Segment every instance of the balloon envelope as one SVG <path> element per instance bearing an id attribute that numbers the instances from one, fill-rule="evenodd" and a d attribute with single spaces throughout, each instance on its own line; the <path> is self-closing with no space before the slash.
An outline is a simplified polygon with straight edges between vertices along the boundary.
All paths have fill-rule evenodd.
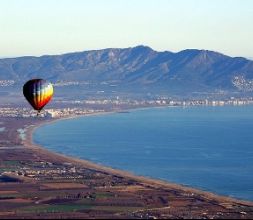
<path id="1" fill-rule="evenodd" d="M 46 104 L 50 101 L 52 97 L 54 92 L 52 84 L 42 79 L 34 79 L 27 82 L 26 83 L 23 88 L 23 93 L 25 97 L 27 100 L 35 110 L 40 111 L 43 109 Z"/>

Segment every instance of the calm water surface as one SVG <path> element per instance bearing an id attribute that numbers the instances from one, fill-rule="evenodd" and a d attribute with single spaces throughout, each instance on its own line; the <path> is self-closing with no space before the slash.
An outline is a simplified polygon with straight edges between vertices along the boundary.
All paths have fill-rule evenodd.
<path id="1" fill-rule="evenodd" d="M 186 108 L 176 107 L 144 109 L 125 113 L 117 113 L 105 115 L 84 117 L 61 121 L 38 128 L 33 135 L 34 142 L 43 146 L 50 150 L 68 155 L 73 156 L 115 168 L 130 171 L 136 174 L 165 180 L 221 194 L 253 201 L 253 106 L 245 106 L 239 107 L 228 106 L 224 107 L 192 107 Z"/>

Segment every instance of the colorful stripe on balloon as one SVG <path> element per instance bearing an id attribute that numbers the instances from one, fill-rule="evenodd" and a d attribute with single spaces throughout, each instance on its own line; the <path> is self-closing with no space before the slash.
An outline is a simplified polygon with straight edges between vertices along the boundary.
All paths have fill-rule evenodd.
<path id="1" fill-rule="evenodd" d="M 50 101 L 53 95 L 54 91 L 52 84 L 44 80 L 40 79 L 34 79 L 29 81 L 24 85 L 23 90 L 24 95 L 29 103 L 33 106 L 34 109 L 39 111 L 43 109 L 46 104 Z"/>

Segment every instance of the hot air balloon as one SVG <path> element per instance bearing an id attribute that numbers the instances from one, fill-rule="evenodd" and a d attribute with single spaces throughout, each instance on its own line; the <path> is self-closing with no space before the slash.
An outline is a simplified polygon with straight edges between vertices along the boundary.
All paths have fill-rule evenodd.
<path id="1" fill-rule="evenodd" d="M 54 91 L 52 84 L 42 79 L 34 79 L 25 83 L 25 84 L 23 87 L 23 93 L 28 102 L 29 102 L 34 109 L 38 111 L 38 116 L 40 112 L 51 99 L 53 95 Z"/>

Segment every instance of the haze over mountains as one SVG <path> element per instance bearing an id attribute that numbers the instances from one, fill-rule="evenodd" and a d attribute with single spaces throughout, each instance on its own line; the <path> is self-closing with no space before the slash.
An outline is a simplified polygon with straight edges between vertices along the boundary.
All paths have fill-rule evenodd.
<path id="1" fill-rule="evenodd" d="M 108 49 L 70 53 L 62 55 L 34 57 L 30 56 L 16 58 L 0 59 L 0 80 L 10 80 L 14 83 L 10 86 L 20 85 L 32 78 L 43 78 L 51 81 L 60 87 L 66 87 L 76 88 L 80 86 L 87 89 L 89 85 L 93 85 L 93 89 L 99 89 L 108 90 L 112 88 L 131 92 L 142 91 L 153 91 L 159 94 L 161 91 L 173 94 L 216 92 L 228 92 L 251 93 L 253 90 L 253 61 L 240 57 L 230 57 L 216 52 L 204 50 L 189 49 L 174 53 L 168 51 L 162 52 L 155 51 L 148 47 L 142 46 L 138 46 L 133 48 L 117 49 Z M 68 89 L 69 92 L 75 91 Z"/>

